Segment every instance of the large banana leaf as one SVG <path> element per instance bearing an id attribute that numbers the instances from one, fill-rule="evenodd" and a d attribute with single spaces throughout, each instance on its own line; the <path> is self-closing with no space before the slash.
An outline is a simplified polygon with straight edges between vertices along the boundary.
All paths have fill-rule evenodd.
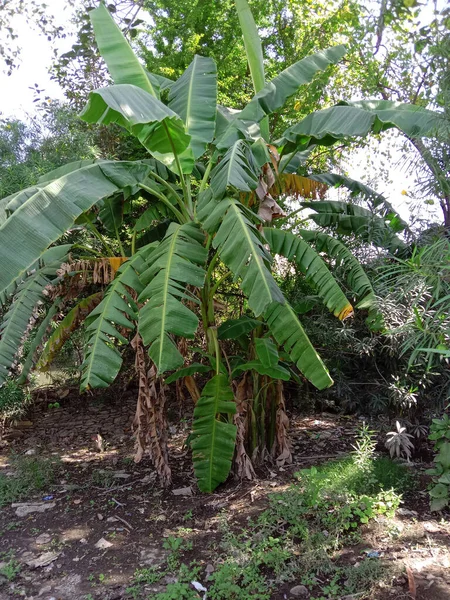
<path id="1" fill-rule="evenodd" d="M 329 173 L 313 174 L 309 178 L 315 181 L 320 182 L 332 187 L 345 187 L 351 192 L 351 197 L 362 197 L 369 201 L 374 210 L 381 215 L 389 222 L 389 226 L 396 232 L 404 230 L 408 228 L 408 224 L 404 221 L 388 201 L 385 196 L 359 181 L 353 179 L 339 174 Z"/>
<path id="2" fill-rule="evenodd" d="M 392 102 L 388 104 L 390 108 L 388 109 L 385 101 L 372 100 L 352 105 L 339 105 L 312 113 L 295 125 L 285 131 L 280 142 L 284 154 L 305 150 L 312 145 L 322 145 L 329 146 L 342 139 L 357 137 L 364 137 L 371 132 L 376 133 L 395 127 L 407 135 L 414 137 L 427 136 L 433 136 L 442 121 L 442 115 L 417 106 Z"/>
<path id="3" fill-rule="evenodd" d="M 353 313 L 353 308 L 325 263 L 306 241 L 287 231 L 273 228 L 264 228 L 264 233 L 273 253 L 283 256 L 296 264 L 305 275 L 307 280 L 313 284 L 328 309 L 336 315 L 341 321 Z"/>
<path id="4" fill-rule="evenodd" d="M 156 93 L 144 68 L 138 60 L 130 46 L 108 11 L 102 3 L 98 8 L 92 10 L 89 14 L 94 30 L 96 43 L 102 56 L 106 63 L 111 76 L 116 84 L 130 84 L 137 86 L 156 97 Z"/>
<path id="5" fill-rule="evenodd" d="M 346 235 L 354 234 L 368 242 L 387 249 L 393 253 L 407 249 L 406 244 L 399 238 L 384 219 L 376 215 L 372 212 L 360 206 L 337 201 L 322 201 L 320 202 L 313 202 L 301 203 L 306 208 L 310 208 L 318 213 L 309 216 L 318 224 L 323 227 L 330 227 L 335 228 L 337 232 Z"/>
<path id="6" fill-rule="evenodd" d="M 265 241 L 261 236 L 258 230 L 245 213 L 245 208 L 238 202 L 234 200 L 222 200 L 220 204 L 227 202 L 229 207 L 220 227 L 213 241 L 213 246 L 219 250 L 220 257 L 232 272 L 236 278 L 242 278 L 241 287 L 248 298 L 249 306 L 256 316 L 261 315 L 270 303 L 275 302 L 284 303 L 284 298 L 275 281 L 270 271 L 271 258 L 264 246 Z"/>
<path id="7" fill-rule="evenodd" d="M 214 168 L 211 172 L 211 179 L 210 183 L 215 197 L 219 198 L 223 196 L 228 186 L 232 186 L 241 191 L 249 192 L 257 188 L 259 178 L 259 174 L 255 164 L 249 147 L 246 141 L 242 140 L 238 140 L 230 147 L 220 162 Z"/>
<path id="8" fill-rule="evenodd" d="M 29 329 L 29 323 L 35 313 L 37 304 L 44 299 L 44 290 L 53 280 L 62 262 L 67 246 L 61 248 L 62 252 L 52 252 L 53 248 L 43 254 L 40 264 L 21 282 L 17 286 L 12 303 L 3 318 L 0 327 L 0 385 L 2 385 L 7 377 L 16 356 L 20 349 Z M 59 260 L 53 260 L 59 255 Z"/>
<path id="9" fill-rule="evenodd" d="M 284 349 L 305 377 L 319 389 L 323 389 L 331 386 L 333 382 L 324 364 L 308 338 L 291 306 L 286 303 L 284 304 L 274 303 L 269 306 L 264 315 L 266 321 L 275 339 Z"/>
<path id="10" fill-rule="evenodd" d="M 265 85 L 265 77 L 264 62 L 261 39 L 258 33 L 257 27 L 247 0 L 235 0 L 236 8 L 243 37 L 247 60 L 251 75 L 255 93 L 261 92 Z M 268 142 L 270 134 L 268 118 L 261 120 L 261 136 Z"/>
<path id="11" fill-rule="evenodd" d="M 90 94 L 88 103 L 80 116 L 84 120 L 89 123 L 99 123 L 104 124 L 117 123 L 126 128 L 134 135 L 155 158 L 173 170 L 176 170 L 174 152 L 179 156 L 183 172 L 190 173 L 194 165 L 194 159 L 192 153 L 188 148 L 191 138 L 186 132 L 184 123 L 181 117 L 156 98 L 139 87 L 129 84 L 120 84 L 97 90 Z"/>
<path id="12" fill-rule="evenodd" d="M 297 92 L 300 86 L 305 84 L 311 82 L 316 73 L 323 71 L 331 64 L 335 64 L 346 54 L 346 48 L 342 45 L 332 47 L 306 57 L 298 61 L 283 71 L 260 90 L 241 112 L 238 116 L 241 121 L 253 121 L 257 122 L 274 112 L 283 106 L 288 98 Z"/>
<path id="13" fill-rule="evenodd" d="M 12 194 L 5 198 L 1 201 L 4 212 L 2 217 L 0 214 L 0 224 L 4 222 L 8 216 L 12 214 L 18 208 L 23 204 L 32 196 L 41 189 L 42 186 L 36 185 L 30 187 Z"/>
<path id="14" fill-rule="evenodd" d="M 193 224 L 178 225 L 172 222 L 164 239 L 147 260 L 147 267 L 140 277 L 144 288 L 139 297 L 139 302 L 145 302 L 139 313 L 139 331 L 146 345 L 150 346 L 149 355 L 160 373 L 180 367 L 185 362 L 170 335 L 178 335 L 192 339 L 198 326 L 198 318 L 180 299 L 198 302 L 197 298 L 187 290 L 186 286 L 203 287 L 205 275 L 204 266 L 208 254 L 203 246 L 204 234 Z"/>
<path id="15" fill-rule="evenodd" d="M 117 235 L 123 221 L 123 207 L 124 201 L 123 194 L 117 194 L 106 199 L 99 212 L 99 217 L 106 229 L 111 233 Z"/>
<path id="16" fill-rule="evenodd" d="M 194 470 L 197 478 L 199 489 L 203 492 L 211 492 L 221 483 L 226 480 L 230 471 L 235 446 L 236 426 L 228 421 L 228 417 L 236 413 L 233 393 L 227 378 L 224 374 L 216 374 L 203 388 L 201 396 L 196 405 L 194 412 L 193 432 L 191 444 L 193 455 Z"/>
<path id="17" fill-rule="evenodd" d="M 101 200 L 110 196 L 127 186 L 138 184 L 144 180 L 150 168 L 148 165 L 125 162 L 108 161 L 100 164 L 89 165 L 55 180 L 36 192 L 0 226 L 0 260 L 2 267 L 0 274 L 0 295 L 15 280 L 28 270 L 33 263 L 39 258 L 49 245 L 58 240 L 61 235 L 66 232 L 80 215 Z"/>
<path id="18" fill-rule="evenodd" d="M 97 292 L 79 301 L 67 314 L 54 330 L 48 339 L 44 347 L 35 368 L 41 371 L 46 371 L 49 367 L 58 353 L 72 334 L 100 302 L 103 296 L 103 292 Z"/>
<path id="19" fill-rule="evenodd" d="M 122 364 L 122 357 L 114 342 L 116 340 L 126 345 L 128 341 L 118 329 L 134 330 L 138 315 L 138 310 L 130 291 L 134 290 L 137 294 L 143 289 L 138 275 L 145 269 L 145 261 L 154 250 L 154 246 L 150 245 L 143 248 L 119 268 L 114 279 L 109 285 L 101 302 L 90 314 L 86 321 L 86 337 L 85 358 L 82 365 L 81 390 L 108 386 L 116 379 Z"/>
<path id="20" fill-rule="evenodd" d="M 196 55 L 190 65 L 182 75 L 170 88 L 169 101 L 169 107 L 183 119 L 187 133 L 191 136 L 191 146 L 195 160 L 203 155 L 208 145 L 214 137 L 217 99 L 217 71 L 215 63 L 211 58 L 206 58 Z"/>
<path id="21" fill-rule="evenodd" d="M 323 252 L 336 261 L 337 265 L 343 265 L 345 272 L 346 281 L 349 287 L 360 301 L 358 307 L 368 306 L 373 302 L 374 296 L 374 291 L 370 281 L 359 262 L 343 243 L 324 233 L 310 230 L 301 230 L 297 233 L 310 244 L 314 245 L 318 252 Z"/>
<path id="22" fill-rule="evenodd" d="M 108 162 L 104 159 L 85 159 L 71 162 L 63 165 L 53 170 L 46 173 L 40 177 L 37 184 L 41 187 L 46 184 L 67 174 L 86 166 L 98 163 Z"/>

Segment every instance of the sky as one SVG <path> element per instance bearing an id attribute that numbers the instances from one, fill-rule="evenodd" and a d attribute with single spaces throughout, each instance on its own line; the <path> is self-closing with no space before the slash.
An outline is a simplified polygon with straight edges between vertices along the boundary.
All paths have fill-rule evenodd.
<path id="1" fill-rule="evenodd" d="M 52 52 L 51 43 L 37 31 L 33 31 L 19 15 L 16 19 L 19 46 L 22 47 L 20 68 L 14 70 L 10 77 L 0 71 L 0 116 L 26 119 L 34 110 L 33 100 L 34 96 L 32 88 L 36 82 L 44 94 L 54 99 L 63 99 L 63 92 L 55 82 L 51 80 L 49 72 L 52 61 Z M 404 219 L 409 221 L 410 214 L 409 207 L 411 197 L 403 192 L 410 192 L 414 186 L 413 176 L 400 165 L 402 157 L 398 144 L 387 140 L 383 142 L 382 150 L 392 152 L 388 171 L 388 178 L 391 184 L 381 183 L 377 190 L 385 194 Z M 373 177 L 373 171 L 367 168 L 368 149 L 352 152 L 347 160 L 346 167 L 348 176 L 370 184 Z M 45 0 L 54 16 L 56 23 L 64 26 L 68 33 L 71 29 L 70 18 L 72 9 L 62 0 Z M 69 50 L 73 41 L 70 35 L 65 39 L 58 40 L 58 49 L 61 53 Z M 436 212 L 435 208 L 426 208 L 431 213 Z"/>

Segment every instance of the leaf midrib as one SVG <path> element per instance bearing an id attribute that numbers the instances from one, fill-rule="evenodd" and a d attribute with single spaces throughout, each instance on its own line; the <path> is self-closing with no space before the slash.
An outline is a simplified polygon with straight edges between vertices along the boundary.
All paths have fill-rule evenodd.
<path id="1" fill-rule="evenodd" d="M 266 272 L 267 270 L 262 263 L 262 259 L 253 242 L 251 238 L 247 227 L 242 214 L 237 205 L 233 203 L 231 208 L 234 210 L 243 230 L 249 246 L 251 248 L 252 258 L 256 261 L 257 267 L 260 273 L 262 282 L 264 286 L 269 297 L 267 304 L 271 301 L 272 297 L 271 291 L 266 278 Z"/>
<path id="2" fill-rule="evenodd" d="M 165 333 L 166 312 L 165 308 L 166 308 L 170 278 L 170 268 L 175 254 L 174 250 L 181 228 L 179 225 L 177 231 L 172 234 L 172 238 L 168 252 L 168 260 L 165 272 L 164 280 L 162 304 L 162 313 L 160 333 L 160 339 L 161 341 L 159 347 L 158 362 L 157 366 L 159 371 L 160 371 L 163 353 L 163 341 Z"/>

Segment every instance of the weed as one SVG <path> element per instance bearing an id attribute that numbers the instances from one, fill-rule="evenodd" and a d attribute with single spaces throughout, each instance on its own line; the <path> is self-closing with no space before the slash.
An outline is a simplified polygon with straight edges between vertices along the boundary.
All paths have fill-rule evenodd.
<path id="1" fill-rule="evenodd" d="M 193 517 L 193 512 L 194 511 L 190 510 L 183 515 L 182 520 L 185 522 L 191 520 Z"/>
<path id="2" fill-rule="evenodd" d="M 9 581 L 13 581 L 19 573 L 21 569 L 20 563 L 16 560 L 14 558 L 10 558 L 0 569 L 0 574 L 4 576 Z"/>
<path id="3" fill-rule="evenodd" d="M 28 390 L 18 384 L 12 379 L 7 379 L 6 381 L 0 389 L 0 421 L 19 419 L 24 415 L 27 407 L 31 401 L 31 396 Z"/>
<path id="4" fill-rule="evenodd" d="M 112 471 L 104 470 L 95 470 L 92 474 L 91 479 L 92 485 L 105 488 L 109 488 L 113 486 L 115 481 L 114 477 L 114 473 Z"/>
<path id="5" fill-rule="evenodd" d="M 431 505 L 431 511 L 439 511 L 449 505 L 450 497 L 450 417 L 445 413 L 441 419 L 433 419 L 429 439 L 435 441 L 435 450 L 438 452 L 434 459 L 435 467 L 427 471 L 428 474 L 434 475 L 433 480 L 435 485 L 430 489 Z"/>
<path id="6" fill-rule="evenodd" d="M 0 474 L 0 506 L 16 501 L 24 497 L 47 488 L 54 479 L 57 462 L 55 459 L 47 459 L 39 457 L 32 457 L 15 455 L 11 459 L 11 465 L 14 470 L 14 476 L 7 476 Z"/>

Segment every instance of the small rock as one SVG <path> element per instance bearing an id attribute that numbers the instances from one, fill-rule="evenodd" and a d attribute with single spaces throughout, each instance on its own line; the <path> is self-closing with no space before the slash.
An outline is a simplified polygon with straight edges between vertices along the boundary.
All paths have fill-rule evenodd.
<path id="1" fill-rule="evenodd" d="M 101 549 L 105 549 L 110 548 L 113 544 L 105 539 L 106 538 L 100 538 L 96 544 L 95 545 L 96 548 Z"/>
<path id="2" fill-rule="evenodd" d="M 427 532 L 431 533 L 435 533 L 439 532 L 440 529 L 438 524 L 436 522 L 430 521 L 426 521 L 422 523 L 423 527 Z"/>
<path id="3" fill-rule="evenodd" d="M 43 545 L 48 544 L 51 540 L 52 539 L 50 534 L 46 533 L 43 533 L 37 537 L 35 541 L 37 545 Z"/>
<path id="4" fill-rule="evenodd" d="M 400 515 L 403 516 L 416 516 L 419 514 L 415 511 L 404 508 L 398 508 L 396 512 Z"/>
<path id="5" fill-rule="evenodd" d="M 97 513 L 97 516 L 98 520 L 102 521 L 104 518 L 102 514 L 101 513 Z"/>
<path id="6" fill-rule="evenodd" d="M 39 590 L 38 595 L 40 597 L 47 593 L 51 592 L 52 587 L 50 586 L 52 585 L 45 585 Z"/>
<path id="7" fill-rule="evenodd" d="M 11 508 L 16 508 L 15 514 L 19 517 L 24 517 L 34 512 L 39 512 L 41 513 L 56 506 L 56 502 L 37 502 L 33 503 L 13 503 Z"/>
<path id="8" fill-rule="evenodd" d="M 47 552 L 42 554 L 38 557 L 32 560 L 26 561 L 26 564 L 32 568 L 37 568 L 44 567 L 49 565 L 59 557 L 60 553 Z"/>
<path id="9" fill-rule="evenodd" d="M 178 496 L 192 496 L 192 490 L 191 486 L 188 486 L 188 487 L 173 489 L 172 491 L 173 495 Z"/>
<path id="10" fill-rule="evenodd" d="M 123 479 L 125 480 L 131 477 L 131 475 L 127 473 L 121 472 L 118 472 L 114 473 L 113 477 L 117 479 Z"/>
<path id="11" fill-rule="evenodd" d="M 33 448 L 30 449 L 25 452 L 25 455 L 30 456 L 30 455 L 34 455 L 36 454 L 36 450 Z"/>
<path id="12" fill-rule="evenodd" d="M 310 594 L 307 588 L 303 585 L 297 585 L 290 589 L 290 595 L 299 598 L 309 598 Z"/>

